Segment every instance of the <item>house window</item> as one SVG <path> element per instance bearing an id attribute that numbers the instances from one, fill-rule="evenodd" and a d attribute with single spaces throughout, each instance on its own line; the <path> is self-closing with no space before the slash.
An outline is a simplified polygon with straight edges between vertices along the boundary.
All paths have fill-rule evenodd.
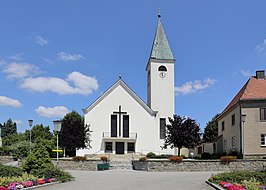
<path id="1" fill-rule="evenodd" d="M 134 153 L 135 151 L 135 143 L 128 143 L 128 151 L 126 152 L 130 153 Z"/>
<path id="2" fill-rule="evenodd" d="M 198 154 L 202 154 L 203 153 L 203 149 L 202 146 L 199 146 L 198 149 Z"/>
<path id="3" fill-rule="evenodd" d="M 226 153 L 227 147 L 227 140 L 224 140 L 223 144 L 224 146 L 224 150 Z"/>
<path id="4" fill-rule="evenodd" d="M 260 121 L 266 121 L 266 108 L 260 108 Z"/>
<path id="5" fill-rule="evenodd" d="M 105 153 L 112 153 L 112 142 L 105 142 Z"/>
<path id="6" fill-rule="evenodd" d="M 261 134 L 261 146 L 266 146 L 266 134 Z"/>
<path id="7" fill-rule="evenodd" d="M 235 115 L 234 113 L 231 117 L 232 126 L 235 125 Z"/>
<path id="8" fill-rule="evenodd" d="M 234 135 L 232 138 L 232 149 L 235 149 L 236 139 L 236 137 Z"/>
<path id="9" fill-rule="evenodd" d="M 166 124 L 166 119 L 164 118 L 160 118 L 160 139 L 165 139 Z"/>
<path id="10" fill-rule="evenodd" d="M 222 123 L 222 131 L 224 131 L 225 127 L 224 120 Z"/>

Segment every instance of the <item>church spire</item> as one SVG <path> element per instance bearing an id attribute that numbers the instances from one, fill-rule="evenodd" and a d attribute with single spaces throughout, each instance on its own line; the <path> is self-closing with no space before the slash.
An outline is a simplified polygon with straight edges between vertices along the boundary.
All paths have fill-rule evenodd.
<path id="1" fill-rule="evenodd" d="M 167 60 L 174 60 L 174 56 L 173 55 L 170 47 L 166 36 L 161 22 L 161 16 L 159 12 L 158 17 L 158 23 L 156 32 L 152 47 L 151 54 L 150 53 L 150 58 L 156 59 Z"/>

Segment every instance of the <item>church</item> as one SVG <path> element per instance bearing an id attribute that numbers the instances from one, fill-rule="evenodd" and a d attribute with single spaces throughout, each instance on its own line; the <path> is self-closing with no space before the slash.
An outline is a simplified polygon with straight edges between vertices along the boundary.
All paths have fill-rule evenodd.
<path id="1" fill-rule="evenodd" d="M 151 152 L 158 154 L 174 154 L 174 150 L 170 149 L 162 150 L 161 146 L 164 144 L 165 132 L 165 127 L 168 122 L 168 117 L 172 117 L 175 112 L 174 107 L 174 70 L 175 60 L 163 28 L 160 15 L 158 15 L 158 23 L 149 59 L 147 65 L 143 64 L 144 68 L 146 65 L 147 85 L 147 102 L 145 102 L 120 78 L 97 99 L 85 109 L 83 109 L 85 125 L 89 126 L 91 133 L 91 149 L 80 149 L 76 151 L 77 156 L 81 156 L 89 154 L 103 154 L 107 153 L 116 154 L 139 153 L 144 154 Z"/>

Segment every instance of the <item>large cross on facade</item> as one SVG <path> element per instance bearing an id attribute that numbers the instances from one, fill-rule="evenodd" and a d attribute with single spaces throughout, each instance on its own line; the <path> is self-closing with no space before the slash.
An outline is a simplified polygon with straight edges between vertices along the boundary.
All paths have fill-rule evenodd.
<path id="1" fill-rule="evenodd" d="M 121 105 L 119 105 L 119 110 L 118 111 L 114 111 L 113 114 L 118 114 L 119 118 L 119 137 L 121 137 L 121 117 L 123 114 L 127 114 L 127 112 L 122 112 L 121 109 Z"/>

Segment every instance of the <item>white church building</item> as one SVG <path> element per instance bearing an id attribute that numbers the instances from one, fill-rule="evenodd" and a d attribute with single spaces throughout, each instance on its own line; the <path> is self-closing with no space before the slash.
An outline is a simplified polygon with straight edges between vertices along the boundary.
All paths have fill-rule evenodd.
<path id="1" fill-rule="evenodd" d="M 95 101 L 85 109 L 83 109 L 84 115 L 85 125 L 89 126 L 91 131 L 91 149 L 81 149 L 77 150 L 77 156 L 88 154 L 101 154 L 110 153 L 115 154 L 138 153 L 145 154 L 149 152 L 169 154 L 174 154 L 174 149 L 168 149 L 162 150 L 161 146 L 164 144 L 165 132 L 165 127 L 168 122 L 168 117 L 172 117 L 175 112 L 174 107 L 174 70 L 175 60 L 170 47 L 162 25 L 159 14 L 157 28 L 150 56 L 146 66 L 147 82 L 147 103 L 142 100 L 124 81 L 120 78 Z"/>

